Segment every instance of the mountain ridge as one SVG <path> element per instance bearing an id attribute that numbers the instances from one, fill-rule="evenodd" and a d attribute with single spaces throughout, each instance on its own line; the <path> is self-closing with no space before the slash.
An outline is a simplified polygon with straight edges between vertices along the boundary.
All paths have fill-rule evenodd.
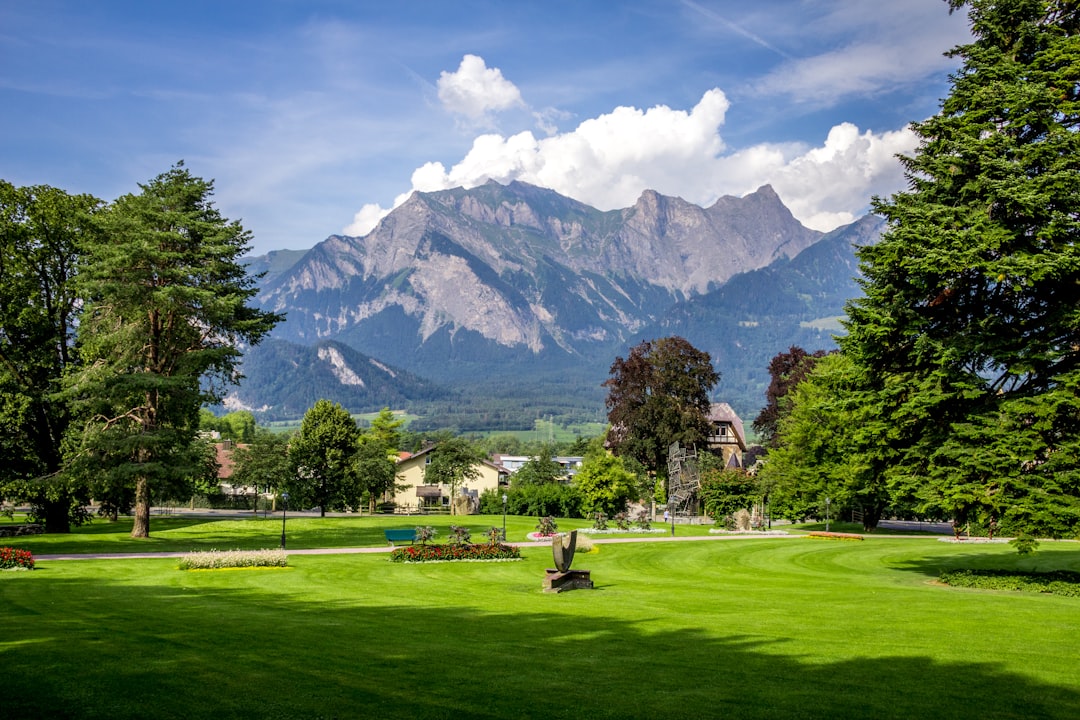
<path id="1" fill-rule="evenodd" d="M 503 185 L 492 181 L 476 188 L 414 193 L 364 237 L 331 235 L 288 268 L 266 275 L 256 299 L 263 308 L 287 313 L 288 320 L 273 332 L 276 339 L 304 346 L 331 340 L 437 384 L 481 393 L 501 378 L 532 404 L 550 401 L 525 386 L 543 381 L 549 394 L 561 382 L 583 407 L 603 406 L 599 387 L 613 358 L 639 339 L 677 333 L 714 354 L 725 379 L 722 388 L 742 412 L 748 411 L 762 385 L 769 359 L 795 342 L 832 344 L 831 329 L 812 325 L 843 313 L 843 301 L 858 292 L 852 242 L 869 244 L 880 231 L 880 219 L 865 219 L 827 234 L 802 227 L 769 185 L 741 198 L 722 197 L 706 209 L 647 189 L 631 207 L 604 212 L 546 189 L 519 182 Z"/>

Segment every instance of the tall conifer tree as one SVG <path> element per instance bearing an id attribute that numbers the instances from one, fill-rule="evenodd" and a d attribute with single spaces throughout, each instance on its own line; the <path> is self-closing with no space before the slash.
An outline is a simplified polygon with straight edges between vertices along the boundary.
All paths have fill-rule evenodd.
<path id="1" fill-rule="evenodd" d="M 866 296 L 849 304 L 849 333 L 842 350 L 875 377 L 875 391 L 891 428 L 863 449 L 872 456 L 898 449 L 901 460 L 888 471 L 896 496 L 915 498 L 923 509 L 950 512 L 958 521 L 1004 519 L 1016 530 L 1058 535 L 1074 533 L 1080 519 L 1080 102 L 1080 11 L 1073 0 L 948 0 L 951 10 L 968 10 L 975 40 L 951 53 L 963 61 L 938 115 L 912 126 L 921 143 L 915 155 L 903 159 L 910 188 L 875 206 L 890 224 L 880 244 L 859 250 Z"/>
<path id="2" fill-rule="evenodd" d="M 69 389 L 82 418 L 74 464 L 96 480 L 95 492 L 104 497 L 133 492 L 135 515 L 132 536 L 148 537 L 151 499 L 155 493 L 176 491 L 178 484 L 203 472 L 203 455 L 194 444 L 200 405 L 220 399 L 227 383 L 237 379 L 236 367 L 243 344 L 257 344 L 281 317 L 247 306 L 257 289 L 239 259 L 248 250 L 251 236 L 238 222 L 226 220 L 212 204 L 213 183 L 193 176 L 180 163 L 131 194 L 117 199 L 104 215 L 103 233 L 84 244 L 85 263 L 78 280 L 85 303 L 77 332 L 84 365 L 70 378 Z"/>

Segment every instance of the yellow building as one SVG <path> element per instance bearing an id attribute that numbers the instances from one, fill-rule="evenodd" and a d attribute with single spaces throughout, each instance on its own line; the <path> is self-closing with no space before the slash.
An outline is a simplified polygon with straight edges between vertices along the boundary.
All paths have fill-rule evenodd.
<path id="1" fill-rule="evenodd" d="M 392 499 L 398 512 L 419 512 L 425 509 L 432 510 L 450 509 L 450 486 L 443 484 L 426 484 L 425 479 L 425 470 L 430 461 L 434 446 L 398 460 L 396 486 Z M 489 489 L 497 489 L 505 485 L 508 474 L 506 470 L 488 461 L 478 464 L 479 475 L 476 479 L 465 480 L 458 489 L 458 494 L 470 499 L 458 502 L 465 504 L 469 512 L 477 512 L 480 494 Z"/>

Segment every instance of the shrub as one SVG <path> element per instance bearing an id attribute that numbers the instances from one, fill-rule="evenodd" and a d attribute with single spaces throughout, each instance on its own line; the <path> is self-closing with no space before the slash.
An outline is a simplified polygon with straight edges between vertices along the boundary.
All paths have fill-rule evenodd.
<path id="1" fill-rule="evenodd" d="M 414 545 L 397 548 L 390 553 L 390 561 L 400 563 L 412 563 L 442 561 L 485 561 L 521 559 L 520 550 L 515 546 L 500 544 L 451 544 L 449 545 Z"/>
<path id="2" fill-rule="evenodd" d="M 1022 534 L 1009 541 L 1009 544 L 1014 546 L 1020 555 L 1029 555 L 1035 552 L 1039 544 L 1037 539 L 1027 534 Z"/>
<path id="3" fill-rule="evenodd" d="M 648 511 L 643 508 L 638 514 L 635 522 L 640 530 L 647 531 L 651 530 L 651 522 Z"/>
<path id="4" fill-rule="evenodd" d="M 630 519 L 628 513 L 624 512 L 617 513 L 614 518 L 616 526 L 619 530 L 626 531 L 630 530 Z"/>
<path id="5" fill-rule="evenodd" d="M 225 551 L 212 550 L 203 552 L 193 552 L 185 555 L 180 559 L 179 570 L 196 570 L 259 567 L 287 567 L 287 556 L 285 551 L 279 548 L 250 551 L 239 550 Z"/>
<path id="6" fill-rule="evenodd" d="M 33 570 L 35 567 L 35 561 L 30 551 L 8 547 L 0 547 L 0 570 Z"/>
<path id="7" fill-rule="evenodd" d="M 414 541 L 419 542 L 423 545 L 433 539 L 436 534 L 435 529 L 431 526 L 416 526 L 414 533 Z"/>
<path id="8" fill-rule="evenodd" d="M 594 522 L 593 529 L 598 530 L 607 530 L 607 515 L 602 511 L 597 511 L 593 516 Z"/>
<path id="9" fill-rule="evenodd" d="M 469 529 L 463 526 L 451 525 L 449 529 L 451 535 L 450 542 L 455 545 L 466 545 L 471 543 L 471 533 Z"/>
<path id="10" fill-rule="evenodd" d="M 557 524 L 552 516 L 545 516 L 539 518 L 535 528 L 538 534 L 543 535 L 553 535 L 557 530 Z"/>
<path id="11" fill-rule="evenodd" d="M 992 569 L 990 570 L 967 570 L 947 571 L 940 574 L 940 581 L 950 586 L 994 590 L 1011 590 L 1047 593 L 1080 598 L 1080 573 L 1069 571 L 1054 571 L 1042 573 Z"/>

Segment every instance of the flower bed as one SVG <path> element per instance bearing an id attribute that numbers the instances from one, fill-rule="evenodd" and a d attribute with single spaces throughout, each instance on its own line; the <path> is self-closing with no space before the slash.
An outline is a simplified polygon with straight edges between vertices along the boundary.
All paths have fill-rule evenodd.
<path id="1" fill-rule="evenodd" d="M 862 535 L 851 533 L 842 533 L 832 532 L 816 531 L 808 533 L 807 537 L 811 538 L 822 539 L 848 540 L 859 541 L 865 540 Z"/>
<path id="2" fill-rule="evenodd" d="M 645 529 L 635 527 L 625 529 L 613 528 L 602 529 L 588 528 L 578 530 L 579 534 L 596 535 L 601 535 L 610 534 L 614 535 L 639 534 L 664 534 L 671 531 L 666 527 Z"/>
<path id="3" fill-rule="evenodd" d="M 8 547 L 0 547 L 0 570 L 33 570 L 35 567 L 35 561 L 30 551 Z"/>
<path id="4" fill-rule="evenodd" d="M 222 551 L 213 550 L 202 552 L 193 552 L 183 556 L 179 564 L 179 570 L 199 570 L 264 567 L 287 567 L 287 553 L 282 549 L 266 549 L 264 550 L 246 551 L 242 550 Z"/>
<path id="5" fill-rule="evenodd" d="M 390 553 L 390 562 L 409 563 L 448 561 L 484 561 L 521 560 L 520 548 L 503 544 L 449 544 L 447 545 L 415 545 L 397 548 Z"/>

